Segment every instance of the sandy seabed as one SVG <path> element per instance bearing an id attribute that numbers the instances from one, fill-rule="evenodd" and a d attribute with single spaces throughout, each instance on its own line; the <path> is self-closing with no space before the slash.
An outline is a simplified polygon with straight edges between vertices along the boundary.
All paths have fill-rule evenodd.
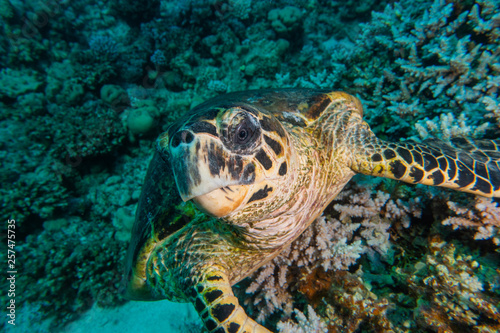
<path id="1" fill-rule="evenodd" d="M 60 332 L 65 333 L 105 333 L 110 332 L 125 333 L 129 332 L 138 333 L 152 333 L 156 332 L 169 333 L 186 333 L 187 328 L 186 323 L 196 323 L 201 324 L 199 317 L 191 303 L 176 303 L 167 301 L 149 302 L 138 302 L 132 301 L 115 308 L 101 308 L 96 305 L 86 312 L 78 319 L 70 323 Z M 28 332 L 32 333 L 37 332 L 52 332 L 53 330 L 49 328 L 50 321 L 37 321 L 34 313 L 28 313 L 29 310 L 25 309 L 22 312 L 16 315 L 16 326 L 7 325 L 7 332 Z"/>

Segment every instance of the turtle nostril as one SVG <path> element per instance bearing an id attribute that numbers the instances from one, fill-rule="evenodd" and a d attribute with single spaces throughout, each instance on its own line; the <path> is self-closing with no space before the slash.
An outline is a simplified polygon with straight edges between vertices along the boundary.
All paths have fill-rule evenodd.
<path id="1" fill-rule="evenodd" d="M 176 133 L 173 137 L 171 141 L 171 145 L 174 149 L 175 148 L 179 145 L 181 141 L 179 133 Z"/>
<path id="2" fill-rule="evenodd" d="M 194 136 L 190 131 L 184 130 L 183 131 L 177 132 L 173 137 L 171 143 L 171 145 L 174 149 L 182 143 L 188 144 L 192 142 L 194 140 Z"/>

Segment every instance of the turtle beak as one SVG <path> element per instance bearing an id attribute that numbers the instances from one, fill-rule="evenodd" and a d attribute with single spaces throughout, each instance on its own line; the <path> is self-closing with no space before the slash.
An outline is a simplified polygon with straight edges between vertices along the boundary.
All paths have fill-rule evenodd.
<path id="1" fill-rule="evenodd" d="M 249 189 L 253 185 L 240 185 L 238 186 L 228 186 L 216 189 L 210 192 L 194 197 L 193 200 L 197 207 L 206 213 L 215 217 L 221 218 L 236 210 L 243 202 L 247 194 Z"/>
<path id="2" fill-rule="evenodd" d="M 193 144 L 187 145 L 182 144 L 174 148 L 170 148 L 170 160 L 175 178 L 176 184 L 181 198 L 185 201 L 198 197 L 228 186 L 243 185 L 252 184 L 255 180 L 255 167 L 254 163 L 250 163 L 244 164 L 242 158 L 237 161 L 216 142 L 207 142 L 212 140 L 201 137 L 194 139 Z"/>
<path id="3" fill-rule="evenodd" d="M 183 201 L 194 200 L 197 205 L 208 213 L 217 216 L 228 211 L 242 200 L 241 196 L 247 192 L 244 188 L 236 189 L 236 186 L 253 184 L 256 179 L 256 165 L 251 161 L 245 161 L 243 157 L 234 155 L 225 149 L 219 140 L 209 135 L 194 133 L 187 129 L 183 129 L 174 134 L 169 145 L 165 146 L 165 141 L 160 140 L 158 147 L 160 153 L 167 150 L 178 190 Z M 228 208 L 213 209 L 209 206 L 223 206 Z"/>
<path id="4" fill-rule="evenodd" d="M 197 137 L 192 143 L 182 143 L 175 147 L 170 147 L 170 161 L 179 193 L 183 201 L 187 201 L 195 197 L 203 195 L 225 186 L 232 184 L 224 175 L 219 172 L 221 168 L 221 163 L 223 163 L 224 155 L 222 151 L 216 151 L 218 158 L 213 157 L 216 154 L 208 154 L 205 150 L 207 145 L 201 145 L 200 141 Z"/>

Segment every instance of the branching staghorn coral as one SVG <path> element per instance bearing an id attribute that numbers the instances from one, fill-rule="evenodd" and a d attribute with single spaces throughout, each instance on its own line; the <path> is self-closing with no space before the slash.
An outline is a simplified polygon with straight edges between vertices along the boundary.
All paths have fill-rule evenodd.
<path id="1" fill-rule="evenodd" d="M 463 228 L 472 229 L 476 231 L 474 238 L 477 239 L 492 239 L 495 245 L 500 246 L 500 205 L 492 199 L 477 196 L 474 201 L 465 205 L 461 205 L 452 201 L 448 201 L 448 206 L 457 216 L 449 217 L 442 221 L 442 225 L 451 225 L 455 229 L 459 229 Z"/>
<path id="2" fill-rule="evenodd" d="M 286 81 L 299 86 L 344 89 L 349 89 L 357 94 L 366 106 L 365 117 L 376 133 L 388 137 L 411 137 L 415 139 L 432 136 L 447 140 L 456 136 L 482 138 L 485 133 L 492 139 L 500 134 L 500 112 L 498 96 L 500 77 L 500 50 L 498 46 L 499 1 L 416 1 L 403 0 L 389 4 L 383 13 L 374 12 L 370 23 L 362 25 L 362 35 L 349 44 L 338 41 L 333 44 L 327 38 L 315 48 L 307 44 L 301 51 L 311 53 L 311 58 L 325 56 L 322 52 L 331 52 L 329 61 L 325 60 L 326 67 L 310 68 L 298 79 L 288 77 Z M 334 45 L 335 51 L 320 44 Z"/>
<path id="3" fill-rule="evenodd" d="M 498 120 L 500 115 L 498 93 L 500 77 L 498 37 L 500 8 L 498 1 L 478 1 L 467 3 L 439 0 L 418 2 L 403 0 L 387 6 L 383 12 L 374 12 L 369 24 L 361 24 L 363 30 L 348 53 L 339 57 L 338 51 L 331 59 L 332 64 L 329 73 L 335 72 L 336 80 L 325 82 L 324 87 L 349 85 L 368 106 L 366 116 L 373 128 L 386 134 L 396 133 L 413 127 L 416 121 L 451 113 L 457 118 L 462 112 L 468 120 L 467 126 L 478 127 L 485 123 L 484 117 L 488 115 L 491 128 L 500 126 Z M 349 68 L 348 72 L 337 68 Z"/>
<path id="4" fill-rule="evenodd" d="M 486 122 L 479 126 L 472 126 L 468 125 L 468 121 L 465 113 L 461 113 L 456 120 L 452 113 L 444 114 L 444 113 L 430 121 L 427 117 L 422 121 L 417 122 L 415 126 L 421 138 L 424 139 L 431 137 L 438 137 L 443 140 L 447 141 L 455 137 L 482 137 L 490 124 Z"/>
<path id="5" fill-rule="evenodd" d="M 292 314 L 297 290 L 317 306 L 320 299 L 330 288 L 332 280 L 339 270 L 347 270 L 364 254 L 372 255 L 376 252 L 383 256 L 390 254 L 390 236 L 388 230 L 391 226 L 391 222 L 408 227 L 411 216 L 419 217 L 421 213 L 418 199 L 411 199 L 406 202 L 400 199 L 392 200 L 387 192 L 373 190 L 374 184 L 364 185 L 354 184 L 348 186 L 334 201 L 330 209 L 326 209 L 332 216 L 321 216 L 296 240 L 278 256 L 268 264 L 258 270 L 250 277 L 252 281 L 245 291 L 253 296 L 246 296 L 243 302 L 250 313 L 254 312 L 257 319 L 261 322 L 277 311 L 281 311 L 287 316 Z"/>
<path id="6" fill-rule="evenodd" d="M 399 198 L 397 193 L 390 194 L 381 190 L 373 191 L 375 184 L 378 180 L 374 180 L 369 184 L 363 185 L 359 183 L 355 183 L 344 189 L 333 201 L 335 210 L 341 213 L 340 218 L 342 221 L 346 216 L 357 217 L 370 218 L 379 216 L 391 220 L 392 223 L 398 221 L 407 226 L 410 220 L 410 216 L 419 217 L 421 216 L 420 198 L 418 197 L 403 200 Z"/>
<path id="7" fill-rule="evenodd" d="M 307 310 L 307 318 L 304 313 L 299 310 L 295 309 L 294 312 L 296 315 L 298 323 L 296 324 L 290 321 L 278 323 L 277 327 L 280 332 L 286 333 L 290 332 L 303 333 L 328 333 L 328 328 L 325 322 L 317 315 L 312 306 L 308 305 Z"/>
<path id="8" fill-rule="evenodd" d="M 299 282 L 296 286 L 298 292 L 306 297 L 307 301 L 314 309 L 314 315 L 305 320 L 304 316 L 284 315 L 278 326 L 284 332 L 299 331 L 305 327 L 322 328 L 321 323 L 328 324 L 328 332 L 357 332 L 361 326 L 383 332 L 389 331 L 404 332 L 429 329 L 445 332 L 454 332 L 461 329 L 473 332 L 496 332 L 500 327 L 500 313 L 498 307 L 500 296 L 500 269 L 489 261 L 498 259 L 498 256 L 481 256 L 473 254 L 466 244 L 461 244 L 459 248 L 452 243 L 443 241 L 439 236 L 431 235 L 425 243 L 417 246 L 423 240 L 418 236 L 409 240 L 415 246 L 427 249 L 421 254 L 409 248 L 403 249 L 395 263 L 389 263 L 381 268 L 382 273 L 375 273 L 367 264 L 366 260 L 362 261 L 362 265 L 354 274 L 347 271 L 326 271 L 321 267 L 314 268 L 309 272 L 303 272 Z M 498 219 L 498 207 L 488 199 L 477 198 L 472 213 L 468 213 L 466 208 L 456 208 L 457 214 L 467 214 L 476 228 L 481 228 L 480 215 L 485 223 Z M 384 202 L 382 194 L 372 191 L 371 198 L 364 201 L 364 205 L 370 207 L 367 203 Z M 353 203 L 337 206 L 345 213 L 360 212 Z M 357 189 L 349 188 L 347 197 L 359 204 L 359 197 L 355 195 Z M 412 225 L 412 229 L 417 230 L 422 227 Z M 354 233 L 362 235 L 363 231 Z M 384 215 L 384 209 L 379 210 Z M 409 259 L 411 263 L 404 264 Z"/>
<path id="9" fill-rule="evenodd" d="M 323 216 L 315 221 L 304 233 L 278 256 L 268 264 L 258 270 L 251 278 L 252 282 L 246 290 L 246 293 L 251 293 L 254 297 L 247 297 L 244 303 L 259 310 L 257 320 L 262 321 L 277 310 L 281 310 L 286 314 L 291 314 L 293 307 L 293 298 L 291 291 L 299 280 L 298 276 L 311 273 L 313 269 L 322 266 L 325 270 L 334 269 L 346 269 L 357 260 L 364 251 L 361 239 L 348 244 L 352 238 L 355 231 L 360 227 L 360 223 L 352 224 L 343 224 L 335 219 L 328 219 Z"/>

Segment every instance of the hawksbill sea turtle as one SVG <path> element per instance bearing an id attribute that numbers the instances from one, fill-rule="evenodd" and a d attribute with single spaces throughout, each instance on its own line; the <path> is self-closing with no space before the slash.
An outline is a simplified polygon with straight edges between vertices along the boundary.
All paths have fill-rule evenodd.
<path id="1" fill-rule="evenodd" d="M 197 106 L 161 134 L 143 186 L 127 260 L 126 292 L 129 299 L 142 300 L 167 299 L 180 302 L 192 302 L 209 332 L 242 333 L 271 332 L 246 315 L 232 291 L 232 286 L 275 257 L 310 225 L 356 173 L 390 178 L 410 183 L 440 186 L 489 197 L 500 197 L 500 140 L 471 141 L 459 138 L 447 143 L 437 140 L 427 140 L 423 142 L 388 142 L 378 139 L 362 119 L 362 106 L 358 99 L 344 92 L 302 89 L 277 89 L 237 92 L 219 96 Z M 217 218 L 202 220 L 179 217 L 174 205 L 191 199 L 201 210 Z"/>

